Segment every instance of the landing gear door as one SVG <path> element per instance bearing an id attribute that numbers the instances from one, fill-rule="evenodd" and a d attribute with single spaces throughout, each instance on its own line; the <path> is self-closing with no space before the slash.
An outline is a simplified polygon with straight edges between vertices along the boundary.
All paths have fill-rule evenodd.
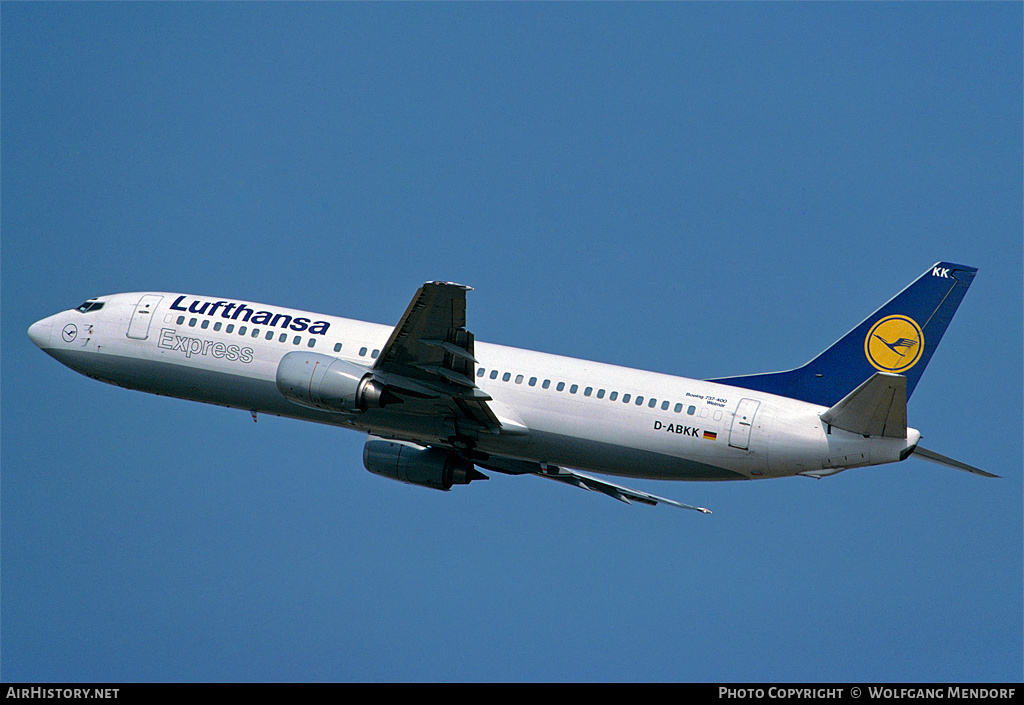
<path id="1" fill-rule="evenodd" d="M 745 450 L 749 448 L 749 440 L 754 416 L 759 406 L 760 401 L 744 398 L 739 403 L 735 412 L 729 438 L 729 445 L 736 448 Z"/>
<path id="2" fill-rule="evenodd" d="M 147 338 L 149 332 L 150 324 L 157 306 L 163 297 L 159 295 L 144 295 L 137 304 L 129 325 L 127 333 L 127 337 L 135 339 L 143 340 Z"/>

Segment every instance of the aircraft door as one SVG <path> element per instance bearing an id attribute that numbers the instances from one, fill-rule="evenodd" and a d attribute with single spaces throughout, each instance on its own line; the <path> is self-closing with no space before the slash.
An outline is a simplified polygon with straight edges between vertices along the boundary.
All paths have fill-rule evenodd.
<path id="1" fill-rule="evenodd" d="M 730 431 L 729 445 L 736 448 L 745 450 L 749 448 L 749 440 L 754 416 L 759 406 L 760 402 L 756 400 L 744 398 L 738 404 Z"/>
<path id="2" fill-rule="evenodd" d="M 128 327 L 127 337 L 140 340 L 145 340 L 148 336 L 151 321 L 157 306 L 163 297 L 159 295 L 144 295 L 137 304 Z"/>

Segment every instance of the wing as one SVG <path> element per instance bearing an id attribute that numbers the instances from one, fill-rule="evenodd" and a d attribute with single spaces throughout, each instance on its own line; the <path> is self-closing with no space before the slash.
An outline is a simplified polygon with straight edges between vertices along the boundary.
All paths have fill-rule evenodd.
<path id="1" fill-rule="evenodd" d="M 635 501 L 653 506 L 661 502 L 681 508 L 693 510 L 708 514 L 712 512 L 708 509 L 685 504 L 659 496 L 628 488 L 572 470 L 548 466 L 547 471 L 541 471 L 534 474 L 588 490 L 597 491 L 629 504 Z"/>
<path id="2" fill-rule="evenodd" d="M 374 374 L 395 390 L 416 396 L 433 398 L 453 419 L 461 431 L 497 433 L 526 432 L 525 428 L 510 418 L 503 423 L 488 404 L 492 399 L 477 387 L 475 379 L 474 335 L 466 329 L 466 293 L 471 287 L 448 282 L 426 282 L 417 292 L 374 364 Z"/>
<path id="3" fill-rule="evenodd" d="M 552 465 L 498 456 L 492 456 L 484 460 L 478 459 L 474 463 L 486 469 L 513 475 L 533 474 L 584 489 L 600 492 L 625 503 L 638 502 L 653 506 L 663 502 L 676 507 L 693 510 L 708 514 L 712 512 L 705 508 L 685 504 L 666 498 L 622 486 L 576 471 Z"/>

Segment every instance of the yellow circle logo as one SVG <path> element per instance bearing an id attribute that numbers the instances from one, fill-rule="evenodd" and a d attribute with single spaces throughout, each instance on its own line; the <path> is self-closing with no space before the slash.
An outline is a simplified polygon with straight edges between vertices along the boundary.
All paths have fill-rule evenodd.
<path id="1" fill-rule="evenodd" d="M 912 367 L 921 357 L 924 343 L 923 332 L 919 325 L 911 318 L 899 315 L 892 315 L 879 320 L 870 330 L 865 339 L 865 354 L 871 365 L 880 371 L 892 373 L 901 373 Z"/>

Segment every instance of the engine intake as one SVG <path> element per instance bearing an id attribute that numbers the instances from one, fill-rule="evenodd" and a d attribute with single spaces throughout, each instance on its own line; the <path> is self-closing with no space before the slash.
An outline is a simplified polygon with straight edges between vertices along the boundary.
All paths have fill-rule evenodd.
<path id="1" fill-rule="evenodd" d="M 401 399 L 373 378 L 372 370 L 364 366 L 322 354 L 296 351 L 286 354 L 279 364 L 276 375 L 276 381 L 279 391 L 289 400 L 300 405 L 333 412 L 351 413 L 372 408 L 384 408 L 387 404 L 401 403 Z"/>
<path id="2" fill-rule="evenodd" d="M 364 465 L 370 472 L 403 482 L 447 491 L 455 484 L 468 484 L 474 480 L 489 478 L 476 470 L 473 464 L 452 450 L 430 447 L 424 447 L 411 443 L 371 437 L 364 446 L 363 457 Z"/>

